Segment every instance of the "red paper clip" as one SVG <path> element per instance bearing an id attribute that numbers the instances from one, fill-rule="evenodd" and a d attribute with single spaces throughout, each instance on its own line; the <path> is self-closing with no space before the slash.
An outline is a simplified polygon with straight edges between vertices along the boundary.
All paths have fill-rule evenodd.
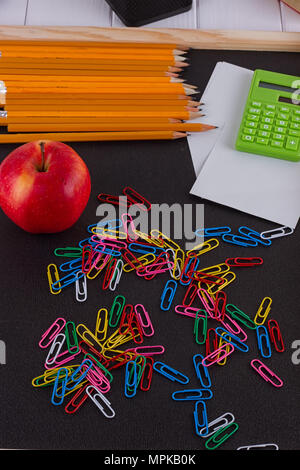
<path id="1" fill-rule="evenodd" d="M 125 198 L 108 194 L 102 193 L 97 196 L 99 201 L 103 202 L 104 203 L 111 204 L 122 207 L 126 207 L 132 203 L 127 204 L 125 201 Z"/>
<path id="2" fill-rule="evenodd" d="M 152 357 L 147 357 L 146 359 L 146 363 L 144 368 L 140 382 L 140 389 L 143 391 L 149 391 L 150 387 L 151 387 L 153 372 L 153 365 L 154 361 Z"/>
<path id="3" fill-rule="evenodd" d="M 130 202 L 131 204 L 135 204 L 139 206 L 143 210 L 148 212 L 151 208 L 151 203 L 144 197 L 132 188 L 128 186 L 123 189 L 123 194 L 125 194 Z"/>
<path id="4" fill-rule="evenodd" d="M 273 344 L 277 352 L 282 352 L 286 349 L 285 348 L 281 332 L 277 321 L 273 319 L 269 319 L 268 324 L 268 328 L 270 336 L 271 341 Z"/>
<path id="5" fill-rule="evenodd" d="M 69 414 L 73 414 L 78 411 L 79 408 L 81 407 L 88 397 L 87 393 L 86 395 L 86 389 L 88 385 L 89 387 L 89 383 L 87 383 L 78 390 L 76 392 L 68 403 L 67 403 L 65 407 L 65 411 Z"/>
<path id="6" fill-rule="evenodd" d="M 224 321 L 225 315 L 225 309 L 227 302 L 227 296 L 226 292 L 222 291 L 218 291 L 215 298 L 215 302 L 214 319 L 220 321 Z"/>
<path id="7" fill-rule="evenodd" d="M 207 356 L 211 354 L 218 349 L 219 343 L 219 339 L 217 334 L 214 328 L 211 328 L 207 330 L 207 335 L 205 345 L 206 352 L 206 356 Z M 213 335 L 213 339 L 212 337 Z"/>
<path id="8" fill-rule="evenodd" d="M 234 258 L 229 258 L 225 260 L 225 262 L 228 266 L 235 267 L 249 267 L 263 264 L 263 259 L 259 257 L 255 257 L 245 258 L 238 257 Z"/>
<path id="9" fill-rule="evenodd" d="M 108 289 L 109 286 L 112 279 L 114 275 L 115 267 L 116 269 L 116 264 L 118 263 L 118 259 L 112 259 L 108 265 L 105 271 L 105 273 L 102 285 L 102 289 L 104 290 Z"/>
<path id="10" fill-rule="evenodd" d="M 189 286 L 187 290 L 183 299 L 182 304 L 186 306 L 190 306 L 193 304 L 198 292 L 198 287 L 196 283 L 194 282 L 192 282 Z"/>
<path id="11" fill-rule="evenodd" d="M 131 304 L 126 304 L 123 309 L 121 316 L 119 327 L 119 334 L 124 335 L 129 331 L 129 327 L 133 313 L 133 305 Z"/>

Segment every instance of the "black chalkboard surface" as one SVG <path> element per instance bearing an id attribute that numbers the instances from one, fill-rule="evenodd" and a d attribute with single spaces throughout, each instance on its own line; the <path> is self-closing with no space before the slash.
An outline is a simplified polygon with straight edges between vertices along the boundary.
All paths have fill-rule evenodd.
<path id="1" fill-rule="evenodd" d="M 6 345 L 6 365 L 0 365 L 0 448 L 55 449 L 175 450 L 204 449 L 204 442 L 194 431 L 193 402 L 181 403 L 172 400 L 171 393 L 184 387 L 155 374 L 150 392 L 139 392 L 133 400 L 124 397 L 124 369 L 116 371 L 109 397 L 117 416 L 109 421 L 88 401 L 75 416 L 66 415 L 62 408 L 50 404 L 50 389 L 34 389 L 31 385 L 32 378 L 42 373 L 46 353 L 37 346 L 42 333 L 59 315 L 94 329 L 97 312 L 100 307 L 110 307 L 115 294 L 109 291 L 102 291 L 97 281 L 89 281 L 88 301 L 82 304 L 76 302 L 73 289 L 66 289 L 59 297 L 49 294 L 45 267 L 55 260 L 53 249 L 71 245 L 86 237 L 85 227 L 96 221 L 97 193 L 120 194 L 123 186 L 130 185 L 154 203 L 194 203 L 205 202 L 205 222 L 207 227 L 229 225 L 235 230 L 241 225 L 247 225 L 260 231 L 274 228 L 272 224 L 240 212 L 192 197 L 188 194 L 195 177 L 187 142 L 183 140 L 170 142 L 94 143 L 79 143 L 71 145 L 84 159 L 92 175 L 92 194 L 86 210 L 78 222 L 69 230 L 61 234 L 36 236 L 22 232 L 4 214 L 0 212 L 1 290 L 0 338 Z M 271 247 L 261 247 L 250 249 L 223 244 L 203 258 L 204 266 L 216 264 L 231 256 L 260 256 L 265 259 L 262 267 L 240 269 L 236 280 L 228 289 L 230 302 L 239 306 L 253 317 L 262 298 L 269 295 L 273 300 L 272 315 L 281 326 L 286 349 L 284 354 L 274 353 L 267 363 L 284 381 L 282 389 L 276 389 L 262 380 L 250 367 L 250 361 L 258 356 L 255 335 L 249 334 L 250 353 L 234 353 L 226 366 L 215 366 L 211 371 L 213 398 L 208 404 L 208 416 L 210 421 L 226 412 L 233 413 L 239 426 L 238 432 L 223 445 L 221 449 L 234 449 L 248 444 L 277 443 L 280 449 L 299 449 L 300 401 L 300 366 L 292 363 L 292 342 L 300 338 L 299 301 L 299 238 L 297 232 L 292 236 L 276 240 Z M 149 282 L 132 275 L 123 276 L 117 293 L 124 295 L 129 303 L 144 303 L 150 313 L 156 333 L 144 344 L 163 344 L 167 351 L 160 359 L 190 376 L 190 388 L 199 387 L 193 368 L 192 356 L 204 350 L 195 343 L 193 335 L 193 319 L 177 315 L 172 308 L 168 313 L 160 310 L 160 296 L 167 276 Z M 191 67 L 186 77 L 203 91 L 217 61 L 226 61 L 250 68 L 262 68 L 299 76 L 299 55 L 292 53 L 214 51 L 191 51 Z M 1 160 L 17 145 L 2 145 L 0 149 Z M 180 287 L 175 299 L 175 306 L 182 299 L 184 292 Z"/>

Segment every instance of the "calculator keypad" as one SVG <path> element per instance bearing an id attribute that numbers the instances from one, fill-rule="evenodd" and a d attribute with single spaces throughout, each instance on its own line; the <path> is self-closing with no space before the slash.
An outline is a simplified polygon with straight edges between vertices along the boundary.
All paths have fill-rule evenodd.
<path id="1" fill-rule="evenodd" d="M 241 130 L 241 137 L 244 142 L 260 144 L 263 147 L 270 146 L 277 149 L 297 152 L 300 144 L 300 110 L 294 110 L 286 106 L 269 104 L 256 101 L 252 101 L 249 106 L 244 116 L 244 124 Z"/>

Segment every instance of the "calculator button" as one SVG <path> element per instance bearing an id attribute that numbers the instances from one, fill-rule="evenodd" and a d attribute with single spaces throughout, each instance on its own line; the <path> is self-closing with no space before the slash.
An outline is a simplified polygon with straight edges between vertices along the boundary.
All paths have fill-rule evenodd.
<path id="1" fill-rule="evenodd" d="M 261 124 L 260 127 L 261 129 L 270 131 L 272 127 L 270 124 Z"/>
<path id="2" fill-rule="evenodd" d="M 275 110 L 275 108 L 276 110 L 275 105 L 267 104 L 265 107 L 266 109 L 271 110 Z"/>
<path id="3" fill-rule="evenodd" d="M 252 107 L 250 108 L 249 109 L 249 113 L 255 114 L 259 114 L 261 113 L 261 109 Z"/>
<path id="4" fill-rule="evenodd" d="M 294 150 L 296 151 L 298 147 L 299 143 L 299 139 L 295 137 L 289 137 L 288 135 L 287 140 L 285 146 L 286 148 L 290 150 Z"/>
<path id="5" fill-rule="evenodd" d="M 276 131 L 274 132 L 281 133 L 286 133 L 287 129 L 288 128 L 284 128 L 282 127 L 276 126 L 274 130 Z"/>
<path id="6" fill-rule="evenodd" d="M 284 140 L 285 136 L 282 134 L 281 134 L 275 133 L 277 134 L 273 134 L 273 138 L 276 140 Z"/>
<path id="7" fill-rule="evenodd" d="M 279 147 L 279 148 L 283 147 L 283 142 L 275 140 L 272 140 L 271 142 L 271 146 L 275 147 Z"/>
<path id="8" fill-rule="evenodd" d="M 269 117 L 265 117 L 261 119 L 261 122 L 269 124 L 272 124 L 273 123 L 273 119 Z"/>
<path id="9" fill-rule="evenodd" d="M 277 116 L 278 119 L 286 120 L 290 117 L 285 113 L 278 113 Z"/>
<path id="10" fill-rule="evenodd" d="M 257 121 L 259 120 L 259 116 L 254 114 L 249 114 L 247 115 L 247 119 L 249 119 L 251 121 Z"/>
<path id="11" fill-rule="evenodd" d="M 289 108 L 285 106 L 282 106 L 278 109 L 282 112 L 285 113 L 289 113 L 290 109 Z"/>
<path id="12" fill-rule="evenodd" d="M 249 134 L 254 135 L 256 133 L 256 129 L 254 128 L 246 128 L 245 131 L 248 135 Z"/>
<path id="13" fill-rule="evenodd" d="M 294 115 L 300 116 L 300 110 L 294 110 L 293 114 L 294 112 Z"/>
<path id="14" fill-rule="evenodd" d="M 250 142 L 253 142 L 254 140 L 254 136 L 250 135 L 247 135 L 243 134 L 242 136 L 242 140 Z"/>
<path id="15" fill-rule="evenodd" d="M 300 122 L 300 116 L 292 116 L 292 121 L 295 122 Z"/>
<path id="16" fill-rule="evenodd" d="M 270 132 L 266 131 L 261 131 L 261 129 L 258 133 L 258 134 L 260 137 L 269 138 L 270 136 Z"/>
<path id="17" fill-rule="evenodd" d="M 270 140 L 265 138 L 259 137 L 257 137 L 256 142 L 263 145 L 267 145 L 269 141 Z"/>
<path id="18" fill-rule="evenodd" d="M 276 125 L 278 126 L 282 126 L 287 127 L 288 123 L 287 121 L 283 120 L 276 120 Z"/>
<path id="19" fill-rule="evenodd" d="M 251 105 L 254 107 L 260 108 L 262 105 L 262 103 L 257 101 L 252 101 Z"/>
<path id="20" fill-rule="evenodd" d="M 291 123 L 290 126 L 291 129 L 300 130 L 300 123 Z"/>
<path id="21" fill-rule="evenodd" d="M 267 110 L 263 112 L 264 115 L 272 118 L 275 116 L 275 112 L 273 111 Z"/>
<path id="22" fill-rule="evenodd" d="M 300 131 L 295 130 L 293 129 L 289 129 L 289 135 L 295 137 L 300 137 Z"/>
<path id="23" fill-rule="evenodd" d="M 257 122 L 253 121 L 246 121 L 245 126 L 251 128 L 256 128 L 258 124 Z"/>

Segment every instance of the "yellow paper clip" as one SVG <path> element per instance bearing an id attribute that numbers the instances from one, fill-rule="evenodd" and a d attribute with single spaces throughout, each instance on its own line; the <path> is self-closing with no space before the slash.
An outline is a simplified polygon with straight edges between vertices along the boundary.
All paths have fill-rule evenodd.
<path id="1" fill-rule="evenodd" d="M 131 266 L 136 264 L 136 269 L 140 268 L 142 264 L 142 266 L 146 266 L 149 264 L 150 264 L 156 260 L 156 256 L 152 253 L 147 253 L 149 254 L 145 254 L 137 258 L 138 261 L 132 260 L 130 265 L 129 263 L 124 264 L 123 269 L 124 272 L 129 272 L 134 271 L 134 268 Z"/>
<path id="2" fill-rule="evenodd" d="M 188 251 L 187 252 L 187 256 L 188 256 L 195 253 L 196 256 L 201 256 L 201 255 L 210 251 L 218 247 L 219 245 L 219 240 L 215 238 L 212 238 L 196 246 L 192 249 Z"/>
<path id="3" fill-rule="evenodd" d="M 97 340 L 102 342 L 106 339 L 108 326 L 108 310 L 104 308 L 101 308 L 98 312 L 97 316 L 95 332 L 95 336 Z"/>
<path id="4" fill-rule="evenodd" d="M 174 262 L 174 266 L 172 272 L 172 278 L 176 280 L 177 280 L 180 278 L 182 271 L 184 267 L 185 259 L 185 255 L 184 251 L 180 248 L 179 248 L 175 251 Z"/>
<path id="5" fill-rule="evenodd" d="M 77 334 L 87 343 L 99 351 L 99 345 L 101 349 L 99 353 L 102 353 L 103 346 L 101 343 L 93 333 L 83 324 L 78 324 L 76 328 Z"/>
<path id="6" fill-rule="evenodd" d="M 127 234 L 124 232 L 117 230 L 110 229 L 108 228 L 95 226 L 91 228 L 91 232 L 95 235 L 99 236 L 99 242 L 101 241 L 100 239 L 101 237 L 117 239 L 127 239 Z"/>
<path id="7" fill-rule="evenodd" d="M 152 237 L 148 235 L 150 234 L 144 233 L 142 232 L 136 229 L 135 228 L 135 233 L 138 237 L 143 239 L 144 240 L 148 243 L 155 246 L 162 247 L 163 245 L 163 241 L 159 238 L 150 238 Z"/>
<path id="8" fill-rule="evenodd" d="M 231 283 L 236 279 L 236 275 L 233 271 L 229 271 L 224 274 L 220 276 L 226 281 L 220 285 L 219 284 L 215 284 L 209 287 L 208 289 L 208 293 L 212 295 L 216 295 L 215 294 L 223 289 Z"/>
<path id="9" fill-rule="evenodd" d="M 230 349 L 230 344 L 226 341 L 224 341 L 223 336 L 227 334 L 228 333 L 223 333 L 220 338 L 219 345 L 218 344 L 218 349 L 220 349 L 224 344 L 228 344 L 227 345 L 225 350 L 227 354 L 228 353 Z M 227 361 L 227 355 L 225 355 L 224 359 L 222 359 L 219 361 L 217 361 L 217 364 L 221 366 L 225 365 Z M 224 351 L 221 351 L 219 354 L 219 356 L 224 355 Z"/>
<path id="10" fill-rule="evenodd" d="M 262 301 L 259 307 L 255 317 L 254 319 L 254 323 L 259 326 L 264 324 L 265 321 L 271 309 L 272 299 L 269 297 L 265 297 Z"/>
<path id="11" fill-rule="evenodd" d="M 124 334 L 120 334 L 118 328 L 105 342 L 103 345 L 104 350 L 117 348 L 119 346 L 127 342 L 132 340 L 132 333 L 128 332 Z"/>
<path id="12" fill-rule="evenodd" d="M 104 348 L 102 353 L 103 357 L 109 360 L 113 359 L 116 356 L 123 355 L 124 353 L 124 351 L 115 349 L 106 349 Z M 115 360 L 118 362 L 124 361 L 124 357 L 121 357 Z"/>
<path id="13" fill-rule="evenodd" d="M 158 240 L 162 241 L 164 246 L 169 246 L 167 247 L 172 248 L 176 253 L 176 250 L 180 249 L 180 246 L 173 240 L 169 238 L 169 237 L 158 230 L 156 229 L 152 229 L 150 232 L 150 234 L 152 238 L 152 240 Z"/>
<path id="14" fill-rule="evenodd" d="M 53 291 L 52 286 L 53 283 L 59 281 L 59 276 L 58 269 L 56 265 L 57 264 L 51 263 L 53 264 L 49 264 L 47 268 L 47 275 L 49 284 L 50 292 L 54 295 L 61 293 L 61 289 L 57 290 L 58 291 Z M 52 273 L 51 274 L 51 269 L 54 272 Z M 54 281 L 53 279 L 54 276 Z M 59 285 L 60 287 L 60 282 Z"/>

